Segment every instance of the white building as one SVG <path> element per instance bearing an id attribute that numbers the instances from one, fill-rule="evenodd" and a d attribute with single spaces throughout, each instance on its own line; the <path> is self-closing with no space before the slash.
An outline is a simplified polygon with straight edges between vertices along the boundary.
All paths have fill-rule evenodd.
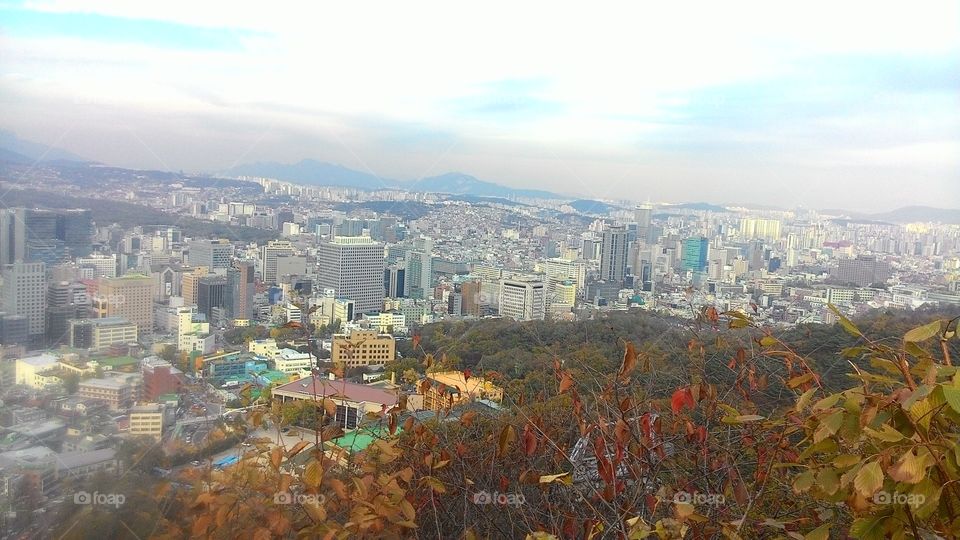
<path id="1" fill-rule="evenodd" d="M 505 279 L 501 281 L 499 305 L 500 314 L 505 317 L 510 317 L 518 321 L 535 320 L 545 320 L 545 287 L 543 281 L 535 278 L 518 278 L 516 279 Z"/>

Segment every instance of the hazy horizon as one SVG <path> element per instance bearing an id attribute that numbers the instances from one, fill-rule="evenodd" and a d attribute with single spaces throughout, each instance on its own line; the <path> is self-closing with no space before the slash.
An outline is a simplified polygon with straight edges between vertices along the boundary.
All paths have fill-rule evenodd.
<path id="1" fill-rule="evenodd" d="M 216 173 L 247 162 L 315 159 L 390 178 L 413 179 L 456 171 L 515 188 L 540 189 L 596 199 L 700 201 L 877 212 L 914 204 L 956 209 L 960 162 L 960 5 L 950 2 L 904 5 L 870 3 L 810 4 L 792 10 L 762 2 L 731 5 L 607 6 L 603 9 L 573 10 L 554 5 L 487 4 L 472 11 L 445 3 L 389 6 L 339 5 L 323 10 L 173 2 L 155 6 L 110 2 L 89 6 L 71 1 L 4 3 L 0 25 L 1 127 L 25 139 L 59 147 L 89 159 L 121 167 Z"/>

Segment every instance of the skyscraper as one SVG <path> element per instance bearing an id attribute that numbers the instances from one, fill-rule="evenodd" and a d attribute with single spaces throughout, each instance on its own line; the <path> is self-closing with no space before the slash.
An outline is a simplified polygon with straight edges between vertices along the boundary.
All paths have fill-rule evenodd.
<path id="1" fill-rule="evenodd" d="M 637 239 L 642 242 L 647 243 L 652 243 L 653 241 L 650 237 L 650 228 L 652 220 L 652 205 L 645 203 L 637 206 L 635 213 L 635 217 L 637 224 Z"/>
<path id="2" fill-rule="evenodd" d="M 277 259 L 279 255 L 294 255 L 294 250 L 292 244 L 288 241 L 271 241 L 260 248 L 260 266 L 261 278 L 264 283 L 271 284 L 276 284 L 278 279 L 277 264 Z"/>
<path id="3" fill-rule="evenodd" d="M 622 284 L 626 273 L 628 251 L 627 246 L 627 232 L 625 226 L 612 226 L 603 231 L 601 250 L 599 279 L 608 283 Z"/>
<path id="4" fill-rule="evenodd" d="M 147 276 L 135 274 L 129 274 L 122 277 L 112 278 L 101 278 L 98 283 L 98 291 L 93 303 L 101 317 L 121 317 L 138 326 L 138 335 L 142 338 L 153 336 L 154 310 L 153 306 L 154 290 L 153 280 Z"/>
<path id="5" fill-rule="evenodd" d="M 545 287 L 543 281 L 532 277 L 527 278 L 522 277 L 513 279 L 502 279 L 501 284 L 499 303 L 500 314 L 505 317 L 510 317 L 518 321 L 537 320 L 544 320 L 546 311 L 545 306 Z"/>
<path id="6" fill-rule="evenodd" d="M 37 345 L 42 344 L 45 332 L 45 315 L 47 290 L 46 281 L 46 267 L 44 263 L 28 263 L 18 262 L 4 266 L 2 271 L 3 281 L 3 311 L 10 315 L 17 315 L 26 317 L 28 321 L 28 333 L 32 344 Z"/>
<path id="7" fill-rule="evenodd" d="M 231 311 L 232 317 L 238 319 L 251 319 L 253 316 L 253 298 L 255 290 L 254 268 L 254 262 L 251 260 L 239 260 L 234 262 L 233 267 L 228 270 L 228 277 L 230 284 L 232 305 L 228 306 Z"/>
<path id="8" fill-rule="evenodd" d="M 683 269 L 696 272 L 702 272 L 707 267 L 708 245 L 708 239 L 704 237 L 692 237 L 684 240 L 682 257 Z"/>
<path id="9" fill-rule="evenodd" d="M 413 298 L 424 298 L 428 296 L 428 292 L 432 283 L 433 265 L 433 261 L 432 256 L 429 251 L 417 250 L 412 250 L 407 252 L 405 259 L 405 296 Z"/>
<path id="10" fill-rule="evenodd" d="M 405 296 L 405 268 L 400 268 L 396 265 L 392 265 L 384 269 L 384 284 L 386 297 L 395 298 Z"/>
<path id="11" fill-rule="evenodd" d="M 216 275 L 208 275 L 198 279 L 198 290 L 197 311 L 206 315 L 208 321 L 214 321 L 214 309 L 224 309 L 228 307 L 227 301 L 231 299 L 232 294 L 228 293 L 229 285 L 227 277 Z"/>
<path id="12" fill-rule="evenodd" d="M 228 240 L 222 239 L 214 240 L 192 240 L 188 242 L 189 250 L 189 263 L 193 266 L 198 267 L 203 266 L 207 267 L 210 273 L 221 274 L 225 274 L 227 270 L 230 266 L 234 251 L 233 245 Z"/>
<path id="13" fill-rule="evenodd" d="M 879 260 L 876 256 L 868 255 L 859 255 L 854 259 L 839 259 L 838 266 L 835 276 L 836 280 L 842 283 L 851 283 L 861 286 L 867 286 L 872 284 L 885 282 L 890 276 L 889 263 Z"/>
<path id="14" fill-rule="evenodd" d="M 336 297 L 353 299 L 356 313 L 364 313 L 383 309 L 384 302 L 384 246 L 368 237 L 359 237 L 337 237 L 330 241 L 321 243 L 318 249 L 318 262 L 319 266 L 318 279 L 319 287 L 334 289 Z"/>
<path id="15" fill-rule="evenodd" d="M 93 225 L 90 211 L 82 209 L 60 209 L 56 210 L 23 208 L 0 209 L 0 264 L 9 264 L 20 261 L 25 262 L 44 262 L 51 265 L 67 257 L 86 256 L 90 253 L 92 246 Z"/>

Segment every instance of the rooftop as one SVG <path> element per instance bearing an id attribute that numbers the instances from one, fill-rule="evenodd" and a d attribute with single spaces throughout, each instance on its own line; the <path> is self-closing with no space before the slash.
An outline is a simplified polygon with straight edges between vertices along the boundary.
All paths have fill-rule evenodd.
<path id="1" fill-rule="evenodd" d="M 366 402 L 393 405 L 397 403 L 398 398 L 396 394 L 361 384 L 352 383 L 342 380 L 331 381 L 317 376 L 313 376 L 282 385 L 274 389 L 273 393 L 283 392 L 297 396 L 303 399 L 311 398 L 315 395 L 342 399 L 354 402 Z"/>

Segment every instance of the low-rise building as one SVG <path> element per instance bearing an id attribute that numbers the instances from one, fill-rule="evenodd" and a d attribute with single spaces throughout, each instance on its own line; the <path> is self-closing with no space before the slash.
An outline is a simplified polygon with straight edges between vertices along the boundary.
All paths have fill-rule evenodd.
<path id="1" fill-rule="evenodd" d="M 145 404 L 135 406 L 130 410 L 129 417 L 129 434 L 132 436 L 150 436 L 158 440 L 162 437 L 163 429 L 164 406 L 159 404 Z"/>
<path id="2" fill-rule="evenodd" d="M 449 371 L 443 372 L 428 373 L 426 377 L 430 382 L 429 389 L 424 393 L 423 408 L 435 411 L 473 399 L 484 399 L 499 403 L 503 396 L 503 390 L 499 387 L 481 377 L 474 377 L 466 378 L 462 371 Z"/>
<path id="3" fill-rule="evenodd" d="M 348 334 L 335 334 L 332 343 L 331 360 L 336 363 L 341 362 L 348 367 L 355 367 L 373 365 L 382 365 L 394 360 L 396 356 L 396 342 L 393 336 L 379 333 L 375 330 L 354 330 Z"/>
<path id="4" fill-rule="evenodd" d="M 80 382 L 77 394 L 81 397 L 103 401 L 113 410 L 125 409 L 133 405 L 138 393 L 138 383 L 133 377 L 125 376 L 123 377 L 99 378 L 86 379 Z"/>
<path id="5" fill-rule="evenodd" d="M 332 400 L 336 405 L 336 421 L 345 430 L 354 429 L 366 413 L 380 413 L 383 409 L 392 407 L 398 403 L 399 399 L 396 393 L 386 391 L 366 385 L 352 383 L 341 380 L 330 380 L 315 375 L 276 387 L 272 391 L 273 399 L 283 403 L 301 400 L 313 400 L 320 401 L 324 398 Z"/>
<path id="6" fill-rule="evenodd" d="M 278 355 L 274 356 L 272 362 L 275 370 L 288 374 L 300 372 L 302 370 L 310 370 L 314 366 L 313 355 L 288 348 L 279 349 Z"/>

